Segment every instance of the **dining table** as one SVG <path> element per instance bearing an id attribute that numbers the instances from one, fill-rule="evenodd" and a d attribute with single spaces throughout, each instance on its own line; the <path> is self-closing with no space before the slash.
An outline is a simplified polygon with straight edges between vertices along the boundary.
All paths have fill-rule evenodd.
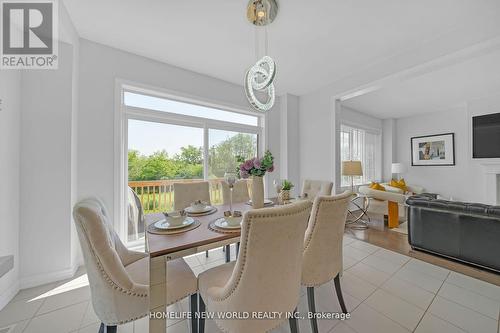
<path id="1" fill-rule="evenodd" d="M 209 227 L 210 223 L 219 218 L 224 217 L 224 212 L 230 210 L 229 205 L 214 205 L 217 210 L 213 213 L 208 215 L 192 217 L 200 222 L 200 226 L 184 232 L 173 234 L 157 234 L 146 231 L 145 236 L 146 246 L 146 250 L 149 255 L 150 264 L 149 268 L 150 272 L 150 282 L 149 287 L 150 303 L 149 332 L 152 333 L 166 332 L 167 327 L 166 322 L 166 316 L 159 316 L 151 314 L 166 313 L 167 287 L 167 265 L 168 261 L 173 260 L 201 252 L 239 242 L 241 230 L 239 228 L 227 233 L 213 230 Z M 163 212 L 145 215 L 145 223 L 147 226 L 165 218 Z M 247 203 L 235 203 L 232 205 L 233 211 L 240 211 L 243 213 L 253 208 Z"/>

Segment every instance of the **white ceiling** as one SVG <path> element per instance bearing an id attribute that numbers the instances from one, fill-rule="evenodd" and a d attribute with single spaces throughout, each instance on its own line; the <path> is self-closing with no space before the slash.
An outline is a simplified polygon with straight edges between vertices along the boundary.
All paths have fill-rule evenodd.
<path id="1" fill-rule="evenodd" d="M 319 0 L 312 1 L 281 0 L 279 16 L 269 28 L 269 53 L 278 63 L 277 89 L 279 93 L 289 93 L 300 95 L 316 90 L 384 60 L 413 50 L 417 53 L 423 44 L 440 36 L 467 29 L 481 29 L 484 17 L 500 11 L 500 0 Z M 166 0 L 63 0 L 81 37 L 157 60 L 235 83 L 241 84 L 245 70 L 254 62 L 254 27 L 246 21 L 246 0 L 184 0 L 180 1 Z"/>
<path id="2" fill-rule="evenodd" d="M 396 80 L 380 89 L 342 102 L 342 104 L 362 112 L 370 114 L 379 118 L 397 118 L 447 109 L 478 98 L 500 93 L 500 48 L 484 55 L 475 57 L 459 63 L 451 65 L 401 81 Z"/>

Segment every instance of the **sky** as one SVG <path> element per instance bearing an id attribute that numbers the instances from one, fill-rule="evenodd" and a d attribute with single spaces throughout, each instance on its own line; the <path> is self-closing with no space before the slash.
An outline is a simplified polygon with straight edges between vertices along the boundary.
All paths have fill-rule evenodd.
<path id="1" fill-rule="evenodd" d="M 128 124 L 128 146 L 129 150 L 137 150 L 144 155 L 150 155 L 157 151 L 166 150 L 170 157 L 180 152 L 180 148 L 190 145 L 197 147 L 203 147 L 203 129 L 199 128 L 144 121 L 139 120 L 129 119 Z M 257 119 L 256 117 L 189 104 L 148 96 L 130 93 L 125 93 L 125 105 L 152 109 L 156 110 L 220 120 L 250 125 L 257 125 Z M 215 145 L 238 133 L 227 131 L 209 129 L 209 146 Z"/>

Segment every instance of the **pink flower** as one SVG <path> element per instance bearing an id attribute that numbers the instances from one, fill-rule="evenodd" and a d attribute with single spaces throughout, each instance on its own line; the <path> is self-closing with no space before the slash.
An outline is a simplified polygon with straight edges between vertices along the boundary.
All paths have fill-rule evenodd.
<path id="1" fill-rule="evenodd" d="M 269 172 L 273 172 L 274 170 L 274 165 L 270 166 L 272 167 L 269 167 L 267 171 Z"/>
<path id="2" fill-rule="evenodd" d="M 244 179 L 248 178 L 249 176 L 249 172 L 245 170 L 240 170 L 240 177 Z"/>
<path id="3" fill-rule="evenodd" d="M 257 169 L 260 169 L 262 166 L 262 161 L 258 158 L 254 158 L 253 162 L 253 166 Z"/>
<path id="4" fill-rule="evenodd" d="M 253 160 L 250 159 L 250 160 L 245 161 L 243 165 L 244 169 L 247 171 L 251 170 L 253 167 Z"/>

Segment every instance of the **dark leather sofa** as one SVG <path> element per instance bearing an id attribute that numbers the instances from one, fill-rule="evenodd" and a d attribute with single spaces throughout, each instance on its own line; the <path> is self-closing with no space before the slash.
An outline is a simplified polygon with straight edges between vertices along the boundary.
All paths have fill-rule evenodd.
<path id="1" fill-rule="evenodd" d="M 500 272 L 500 206 L 491 206 L 482 204 L 455 202 L 435 199 L 429 196 L 412 196 L 405 201 L 409 205 L 408 222 L 408 239 L 412 248 L 429 252 Z"/>

